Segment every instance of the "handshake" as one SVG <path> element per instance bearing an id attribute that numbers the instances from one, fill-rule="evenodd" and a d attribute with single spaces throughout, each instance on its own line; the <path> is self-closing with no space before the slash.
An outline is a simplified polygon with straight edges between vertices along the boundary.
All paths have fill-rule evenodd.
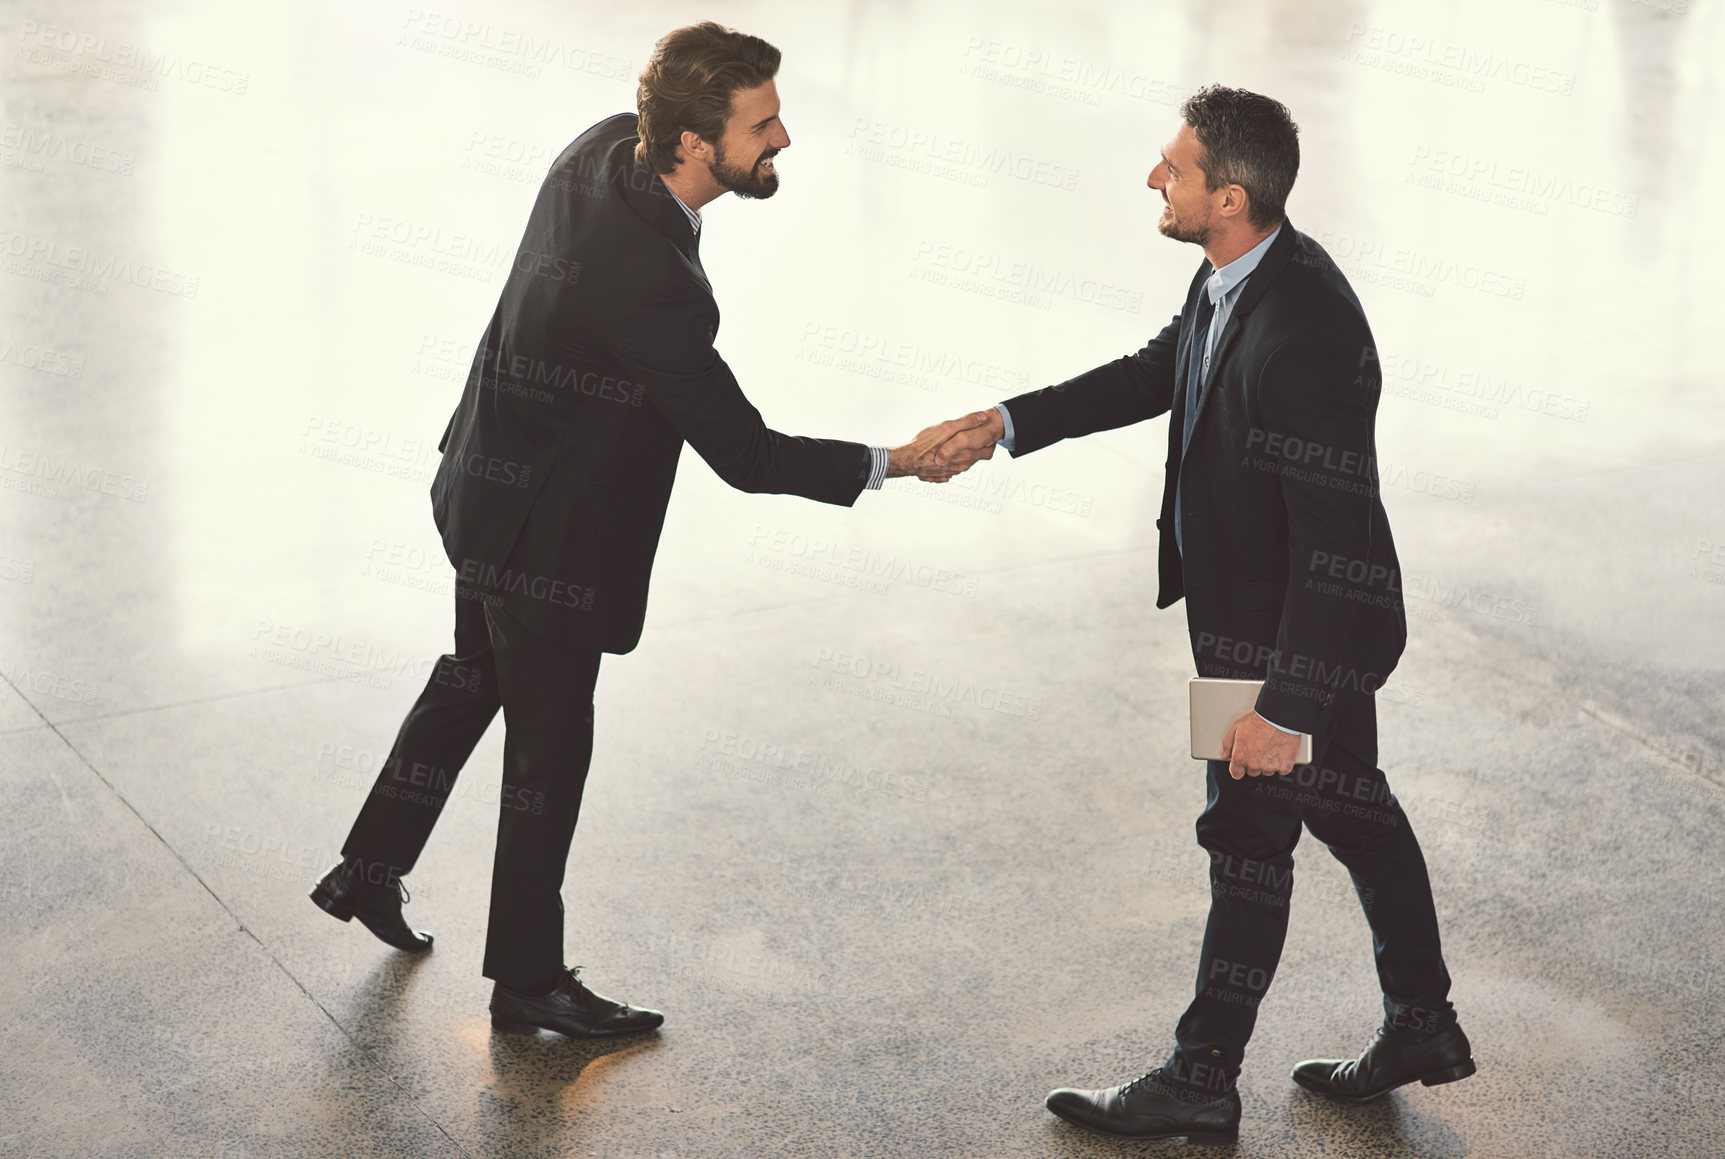
<path id="1" fill-rule="evenodd" d="M 911 443 L 889 449 L 888 477 L 916 476 L 926 482 L 944 482 L 962 472 L 978 461 L 992 457 L 995 445 L 1005 434 L 1003 417 L 998 409 L 992 407 L 924 429 Z"/>

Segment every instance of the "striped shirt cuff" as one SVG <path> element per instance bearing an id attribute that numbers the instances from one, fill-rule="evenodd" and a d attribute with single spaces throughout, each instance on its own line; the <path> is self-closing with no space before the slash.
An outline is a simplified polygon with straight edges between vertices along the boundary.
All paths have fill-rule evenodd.
<path id="1" fill-rule="evenodd" d="M 887 448 L 872 446 L 867 448 L 869 452 L 871 461 L 869 474 L 865 489 L 876 490 L 881 489 L 886 478 L 889 465 L 889 452 Z"/>

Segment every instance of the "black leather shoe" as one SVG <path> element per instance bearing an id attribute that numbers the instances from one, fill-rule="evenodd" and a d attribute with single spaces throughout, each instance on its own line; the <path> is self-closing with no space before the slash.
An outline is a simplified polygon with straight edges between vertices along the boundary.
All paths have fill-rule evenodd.
<path id="1" fill-rule="evenodd" d="M 1046 1107 L 1062 1119 L 1096 1132 L 1129 1138 L 1158 1139 L 1184 1136 L 1189 1143 L 1230 1143 L 1237 1138 L 1241 1112 L 1240 1098 L 1235 1090 L 1211 1099 L 1180 1091 L 1166 1082 L 1159 1068 L 1121 1086 L 1100 1090 L 1059 1089 L 1047 1096 Z"/>
<path id="2" fill-rule="evenodd" d="M 1292 1072 L 1293 1081 L 1307 1089 L 1340 1100 L 1362 1102 L 1380 1097 L 1391 1090 L 1416 1080 L 1429 1087 L 1473 1076 L 1477 1069 L 1468 1040 L 1457 1025 L 1434 1036 L 1416 1039 L 1390 1036 L 1380 1027 L 1358 1058 L 1344 1061 L 1314 1060 L 1299 1063 Z"/>
<path id="3" fill-rule="evenodd" d="M 659 1011 L 635 1008 L 597 995 L 578 981 L 579 966 L 564 971 L 558 986 L 550 993 L 541 997 L 524 996 L 499 983 L 495 984 L 490 1006 L 493 1029 L 502 1033 L 530 1035 L 542 1029 L 581 1039 L 605 1038 L 644 1032 L 659 1027 L 665 1019 Z"/>
<path id="4" fill-rule="evenodd" d="M 409 895 L 404 883 L 398 877 L 385 884 L 374 884 L 366 879 L 360 861 L 349 859 L 332 869 L 311 892 L 311 899 L 322 909 L 345 922 L 357 916 L 364 926 L 387 944 L 406 952 L 417 953 L 430 950 L 434 940 L 432 933 L 412 930 L 403 919 L 402 907 Z"/>

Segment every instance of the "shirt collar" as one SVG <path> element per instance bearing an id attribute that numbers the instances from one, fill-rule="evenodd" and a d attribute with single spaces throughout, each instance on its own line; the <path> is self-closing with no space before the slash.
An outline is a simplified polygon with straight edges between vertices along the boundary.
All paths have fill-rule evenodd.
<path id="1" fill-rule="evenodd" d="M 666 183 L 661 174 L 660 179 L 665 186 L 666 191 L 670 194 L 688 218 L 694 233 L 698 235 L 701 225 L 701 216 L 698 210 L 692 209 L 677 196 L 674 190 Z"/>
<path id="2" fill-rule="evenodd" d="M 1219 304 L 1223 298 L 1256 269 L 1265 254 L 1280 232 L 1283 225 L 1279 226 L 1247 252 L 1226 265 L 1215 270 L 1205 282 L 1213 305 Z"/>

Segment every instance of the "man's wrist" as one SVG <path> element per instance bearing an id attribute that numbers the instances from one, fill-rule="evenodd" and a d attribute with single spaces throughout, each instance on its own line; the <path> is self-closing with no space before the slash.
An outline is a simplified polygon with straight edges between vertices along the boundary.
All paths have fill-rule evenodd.
<path id="1" fill-rule="evenodd" d="M 1300 735 L 1303 730 L 1287 728 L 1266 717 L 1260 712 L 1256 714 L 1268 724 L 1272 727 L 1283 733 L 1294 735 Z"/>

